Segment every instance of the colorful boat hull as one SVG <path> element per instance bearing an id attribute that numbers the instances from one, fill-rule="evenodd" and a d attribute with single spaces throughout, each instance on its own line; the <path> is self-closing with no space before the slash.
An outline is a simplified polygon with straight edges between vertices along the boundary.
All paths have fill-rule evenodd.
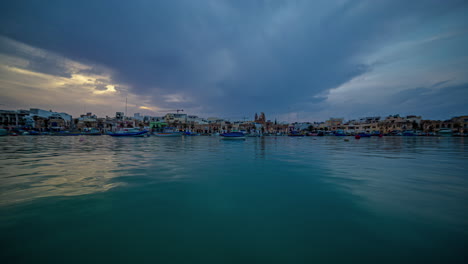
<path id="1" fill-rule="evenodd" d="M 371 137 L 371 135 L 366 133 L 360 133 L 358 134 L 357 134 L 360 138 L 367 137 Z"/>
<path id="2" fill-rule="evenodd" d="M 144 137 L 149 136 L 148 131 L 140 131 L 136 132 L 109 132 L 108 134 L 109 136 L 118 137 Z"/>
<path id="3" fill-rule="evenodd" d="M 244 134 L 240 132 L 229 132 L 231 133 L 226 133 L 220 134 L 221 138 L 225 140 L 245 140 L 245 134 Z"/>
<path id="4" fill-rule="evenodd" d="M 178 137 L 182 136 L 182 133 L 176 132 L 166 132 L 168 133 L 161 132 L 157 132 L 152 134 L 155 136 L 160 137 Z"/>

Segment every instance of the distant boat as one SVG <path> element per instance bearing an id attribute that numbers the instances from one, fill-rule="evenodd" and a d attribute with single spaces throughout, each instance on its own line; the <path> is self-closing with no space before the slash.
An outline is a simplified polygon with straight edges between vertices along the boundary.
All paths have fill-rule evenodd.
<path id="1" fill-rule="evenodd" d="M 50 135 L 55 136 L 77 136 L 81 135 L 81 132 L 77 131 L 60 131 L 58 132 L 54 132 Z"/>
<path id="2" fill-rule="evenodd" d="M 115 132 L 108 132 L 107 134 L 114 137 L 145 137 L 149 136 L 149 132 L 146 130 L 141 131 L 137 129 L 125 129 L 127 130 L 123 130 Z"/>
<path id="3" fill-rule="evenodd" d="M 102 135 L 102 132 L 96 129 L 87 129 L 85 130 L 80 134 L 85 135 L 94 135 L 92 136 L 98 135 Z"/>
<path id="4" fill-rule="evenodd" d="M 163 137 L 179 137 L 183 135 L 181 132 L 166 132 L 168 133 L 162 132 L 154 132 L 153 134 L 154 136 Z"/>
<path id="5" fill-rule="evenodd" d="M 162 137 L 179 137 L 183 135 L 183 132 L 179 132 L 175 131 L 175 129 L 171 127 L 166 127 L 162 129 L 162 131 L 153 132 L 154 137 L 155 136 Z"/>
<path id="6" fill-rule="evenodd" d="M 0 129 L 0 136 L 7 136 L 8 135 L 8 131 L 5 129 Z"/>
<path id="7" fill-rule="evenodd" d="M 344 132 L 343 130 L 338 130 L 336 131 L 335 131 L 334 135 L 337 136 L 347 136 Z"/>
<path id="8" fill-rule="evenodd" d="M 219 135 L 222 137 L 222 139 L 231 140 L 245 140 L 245 134 L 241 132 L 232 132 L 228 133 L 223 133 Z"/>
<path id="9" fill-rule="evenodd" d="M 438 135 L 441 136 L 446 136 L 448 137 L 453 136 L 453 131 L 450 129 L 442 129 L 438 131 Z"/>
<path id="10" fill-rule="evenodd" d="M 36 131 L 34 130 L 30 130 L 28 135 L 41 135 L 41 132 Z"/>
<path id="11" fill-rule="evenodd" d="M 371 137 L 371 134 L 365 133 L 359 133 L 357 134 L 360 138 L 365 137 Z"/>
<path id="12" fill-rule="evenodd" d="M 405 136 L 416 136 L 416 134 L 412 131 L 404 131 L 402 135 Z"/>
<path id="13" fill-rule="evenodd" d="M 198 136 L 201 134 L 190 132 L 184 132 L 184 134 L 182 135 L 189 136 Z"/>
<path id="14" fill-rule="evenodd" d="M 304 137 L 305 135 L 300 133 L 296 131 L 291 131 L 288 135 L 288 136 L 293 137 Z"/>

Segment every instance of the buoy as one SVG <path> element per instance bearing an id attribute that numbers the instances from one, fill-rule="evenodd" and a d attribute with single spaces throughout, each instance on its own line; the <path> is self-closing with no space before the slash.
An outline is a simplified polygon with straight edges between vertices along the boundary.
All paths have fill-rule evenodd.
<path id="1" fill-rule="evenodd" d="M 344 139 L 345 142 L 346 140 L 346 142 L 350 140 L 348 139 Z"/>
<path id="2" fill-rule="evenodd" d="M 84 138 L 80 137 L 79 141 L 81 142 L 84 141 Z"/>
<path id="3" fill-rule="evenodd" d="M 361 138 L 360 135 L 356 135 L 355 138 L 356 139 L 360 139 Z"/>
<path id="4" fill-rule="evenodd" d="M 379 134 L 379 138 L 382 138 L 384 136 L 381 134 Z"/>

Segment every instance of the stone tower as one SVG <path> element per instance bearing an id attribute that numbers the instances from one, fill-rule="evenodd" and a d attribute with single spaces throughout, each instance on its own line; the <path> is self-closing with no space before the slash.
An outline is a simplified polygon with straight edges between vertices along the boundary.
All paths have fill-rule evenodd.
<path id="1" fill-rule="evenodd" d="M 264 113 L 262 111 L 260 115 L 258 118 L 258 122 L 261 123 L 265 123 L 266 122 L 266 118 Z"/>

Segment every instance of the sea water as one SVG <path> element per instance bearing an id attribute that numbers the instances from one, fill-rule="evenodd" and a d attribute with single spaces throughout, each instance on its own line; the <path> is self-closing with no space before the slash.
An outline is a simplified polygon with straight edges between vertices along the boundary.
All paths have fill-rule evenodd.
<path id="1" fill-rule="evenodd" d="M 142 138 L 115 138 L 107 136 L 67 137 L 40 136 L 0 137 L 0 263 L 468 263 L 468 140 L 464 138 L 412 137 L 376 137 L 345 141 L 340 137 L 276 137 L 248 138 L 244 141 L 224 141 L 218 137 Z"/>

